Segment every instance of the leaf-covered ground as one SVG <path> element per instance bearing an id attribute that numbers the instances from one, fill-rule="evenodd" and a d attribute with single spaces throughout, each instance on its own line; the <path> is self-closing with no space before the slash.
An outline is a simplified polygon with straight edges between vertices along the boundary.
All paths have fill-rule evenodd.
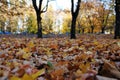
<path id="1" fill-rule="evenodd" d="M 102 79 L 107 80 L 113 79 L 109 78 L 110 77 L 114 78 L 115 80 L 120 79 L 119 75 L 120 65 L 120 40 L 115 40 L 111 38 L 114 36 L 108 35 L 78 35 L 76 40 L 72 39 L 67 38 L 69 37 L 59 38 L 44 38 L 42 39 L 22 37 L 18 38 L 6 36 L 2 36 L 0 39 L 0 80 L 50 80 L 104 80 Z M 105 76 L 107 77 L 102 77 Z"/>

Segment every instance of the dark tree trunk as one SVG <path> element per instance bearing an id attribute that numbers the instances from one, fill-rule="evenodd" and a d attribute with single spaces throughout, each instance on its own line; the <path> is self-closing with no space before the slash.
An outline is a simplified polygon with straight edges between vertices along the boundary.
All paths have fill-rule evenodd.
<path id="1" fill-rule="evenodd" d="M 105 32 L 105 27 L 102 27 L 101 29 L 101 33 L 104 34 Z"/>
<path id="2" fill-rule="evenodd" d="M 82 32 L 84 35 L 84 28 L 82 28 Z"/>
<path id="3" fill-rule="evenodd" d="M 95 32 L 94 31 L 94 26 L 91 26 L 91 33 Z"/>
<path id="4" fill-rule="evenodd" d="M 76 38 L 75 33 L 76 35 L 76 18 L 74 17 L 72 17 L 72 21 L 71 28 L 71 39 L 75 39 Z"/>
<path id="5" fill-rule="evenodd" d="M 71 5 L 72 3 L 71 8 L 72 19 L 71 30 L 71 39 L 75 39 L 76 37 L 76 21 L 79 11 L 80 4 L 81 0 L 78 0 L 76 8 L 76 10 L 74 10 L 74 0 L 71 0 Z"/>
<path id="6" fill-rule="evenodd" d="M 38 11 L 37 18 L 37 24 L 38 28 L 37 35 L 38 38 L 42 38 L 42 25 L 41 21 L 42 19 L 39 12 Z"/>
<path id="7" fill-rule="evenodd" d="M 120 39 L 120 0 L 116 0 L 115 4 L 116 4 L 115 8 L 116 14 L 116 19 L 115 32 L 114 38 L 116 39 Z"/>

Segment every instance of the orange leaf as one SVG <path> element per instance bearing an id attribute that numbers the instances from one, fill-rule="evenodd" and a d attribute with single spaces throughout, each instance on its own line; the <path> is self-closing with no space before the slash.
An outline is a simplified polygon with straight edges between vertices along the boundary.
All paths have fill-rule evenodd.
<path id="1" fill-rule="evenodd" d="M 51 47 L 49 48 L 54 49 L 58 49 L 58 45 L 57 44 L 53 44 L 49 46 Z"/>

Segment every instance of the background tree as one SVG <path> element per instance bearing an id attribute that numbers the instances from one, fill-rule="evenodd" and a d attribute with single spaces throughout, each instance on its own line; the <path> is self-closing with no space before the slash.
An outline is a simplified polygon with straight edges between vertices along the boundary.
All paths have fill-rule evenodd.
<path id="1" fill-rule="evenodd" d="M 77 6 L 76 6 L 76 9 L 75 8 L 74 0 L 71 0 L 71 3 L 72 5 L 71 4 L 72 24 L 71 24 L 71 39 L 75 39 L 76 38 L 76 35 L 75 35 L 76 34 L 76 20 L 78 15 L 78 16 L 79 10 L 80 9 L 80 3 L 81 3 L 81 0 L 77 0 Z M 75 9 L 75 10 L 74 9 Z"/>
<path id="2" fill-rule="evenodd" d="M 104 34 L 108 24 L 108 20 L 111 13 L 113 13 L 113 9 L 114 11 L 113 7 L 114 7 L 113 1 L 109 1 L 109 2 L 105 0 L 101 0 L 101 2 L 97 5 L 99 5 L 97 9 L 96 10 L 97 14 L 98 12 L 98 19 L 99 19 L 101 23 L 101 28 L 100 26 L 101 32 L 102 33 Z M 106 5 L 107 5 L 107 6 L 106 7 Z"/>
<path id="3" fill-rule="evenodd" d="M 84 9 L 85 11 L 84 6 L 84 2 L 82 0 L 80 7 L 79 13 L 77 19 L 77 29 L 75 29 L 79 32 L 77 33 L 84 33 L 84 27 L 82 25 L 84 14 Z"/>
<path id="4" fill-rule="evenodd" d="M 115 5 L 116 3 L 115 9 L 116 15 L 116 19 L 115 32 L 114 38 L 116 39 L 120 39 L 120 0 L 115 0 Z"/>
<path id="5" fill-rule="evenodd" d="M 47 1 L 46 5 L 42 8 L 43 0 L 39 0 L 38 6 L 39 5 L 38 7 L 37 4 L 36 0 L 32 0 L 32 3 L 36 13 L 37 19 L 38 32 L 37 33 L 38 38 L 42 38 L 42 24 L 41 20 L 42 20 L 41 14 L 46 12 L 48 8 L 48 6 L 49 0 L 47 0 Z"/>
<path id="6" fill-rule="evenodd" d="M 26 27 L 27 25 L 27 32 L 30 33 L 37 33 L 37 26 L 36 22 L 37 24 L 35 17 L 33 13 L 30 13 L 32 14 L 28 17 Z"/>
<path id="7" fill-rule="evenodd" d="M 0 19 L 2 22 L 2 24 L 0 24 L 1 25 L 4 25 L 2 26 L 2 30 L 3 32 L 7 31 L 12 32 L 16 32 L 17 30 L 18 22 L 19 18 L 21 18 L 22 17 L 23 19 L 23 15 L 27 13 L 25 12 L 30 9 L 28 9 L 26 8 L 26 4 L 25 0 L 1 0 L 0 7 L 1 7 L 0 10 L 0 17 L 3 17 L 1 18 Z"/>
<path id="8" fill-rule="evenodd" d="M 54 15 L 54 11 L 52 5 L 50 5 L 47 11 L 48 12 L 42 15 L 43 19 L 42 23 L 43 29 L 43 34 L 48 34 L 53 32 L 54 21 L 55 21 L 56 16 Z"/>
<path id="9" fill-rule="evenodd" d="M 67 33 L 65 32 L 70 33 L 71 21 L 71 14 L 69 10 L 63 10 L 64 14 L 63 16 L 63 20 L 62 27 L 63 25 L 62 32 L 63 33 Z"/>
<path id="10" fill-rule="evenodd" d="M 106 31 L 110 33 L 110 34 L 114 33 L 115 21 L 115 14 L 111 14 L 110 13 L 109 18 L 107 21 Z"/>

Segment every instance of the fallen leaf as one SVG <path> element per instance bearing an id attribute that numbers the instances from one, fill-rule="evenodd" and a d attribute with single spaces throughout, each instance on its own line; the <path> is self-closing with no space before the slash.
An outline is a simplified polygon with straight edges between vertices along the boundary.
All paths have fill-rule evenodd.
<path id="1" fill-rule="evenodd" d="M 11 80 L 22 80 L 18 77 L 14 76 L 9 79 Z"/>
<path id="2" fill-rule="evenodd" d="M 32 74 L 32 78 L 35 79 L 39 76 L 45 73 L 45 69 L 42 69 L 40 70 L 34 74 Z"/>
<path id="3" fill-rule="evenodd" d="M 33 77 L 27 74 L 24 74 L 24 75 L 21 80 L 36 80 L 32 78 Z"/>

